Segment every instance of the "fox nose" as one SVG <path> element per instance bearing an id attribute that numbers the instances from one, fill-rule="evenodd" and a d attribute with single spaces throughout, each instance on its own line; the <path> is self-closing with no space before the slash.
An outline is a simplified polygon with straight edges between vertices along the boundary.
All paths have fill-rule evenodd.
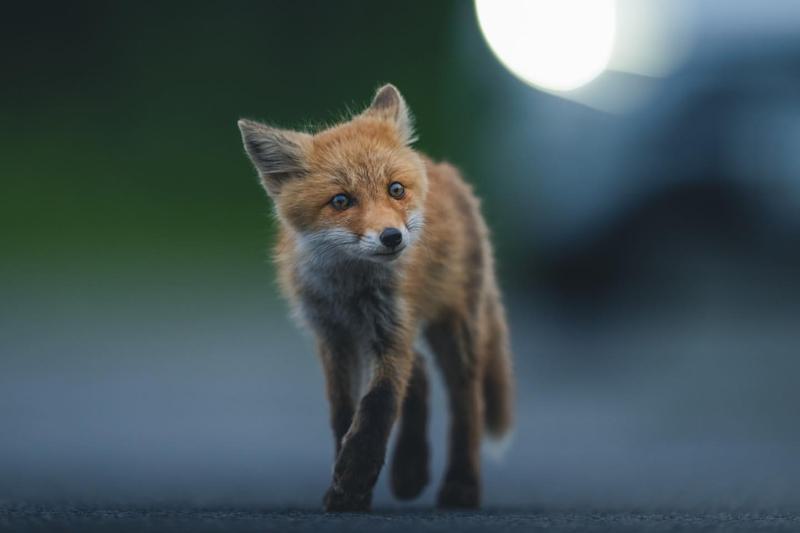
<path id="1" fill-rule="evenodd" d="M 401 231 L 396 228 L 389 227 L 383 230 L 380 235 L 380 240 L 383 245 L 390 248 L 394 248 L 401 244 L 403 237 Z"/>

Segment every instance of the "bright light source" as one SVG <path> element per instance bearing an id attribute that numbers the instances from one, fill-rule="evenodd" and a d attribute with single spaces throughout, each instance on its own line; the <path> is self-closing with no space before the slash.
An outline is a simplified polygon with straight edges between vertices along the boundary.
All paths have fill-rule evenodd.
<path id="1" fill-rule="evenodd" d="M 589 82 L 605 70 L 612 55 L 616 25 L 616 0 L 475 0 L 477 15 L 481 30 L 490 47 L 501 63 L 517 76 L 529 83 L 549 90 L 564 91 L 575 89 Z"/>

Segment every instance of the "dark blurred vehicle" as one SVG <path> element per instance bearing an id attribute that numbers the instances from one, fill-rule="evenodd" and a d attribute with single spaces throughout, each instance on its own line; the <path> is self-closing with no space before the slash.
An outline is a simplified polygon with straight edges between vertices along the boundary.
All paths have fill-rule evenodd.
<path id="1" fill-rule="evenodd" d="M 769 295 L 799 295 L 795 274 L 800 263 L 800 149 L 800 30 L 800 19 L 772 6 L 774 13 L 764 16 L 765 5 L 747 1 L 731 14 L 722 17 L 716 9 L 697 10 L 693 46 L 684 63 L 668 77 L 643 79 L 631 74 L 609 72 L 594 83 L 624 90 L 630 85 L 644 85 L 646 103 L 617 114 L 609 114 L 519 86 L 505 89 L 514 96 L 510 107 L 525 106 L 523 125 L 504 138 L 510 143 L 487 167 L 509 169 L 515 186 L 501 197 L 511 208 L 503 212 L 505 228 L 522 228 L 536 235 L 534 244 L 521 253 L 519 268 L 541 274 L 535 285 L 566 301 L 575 309 L 619 303 L 620 297 L 661 305 L 688 305 L 707 288 L 740 295 L 756 310 L 772 302 Z M 800 8 L 783 5 L 797 15 Z"/>

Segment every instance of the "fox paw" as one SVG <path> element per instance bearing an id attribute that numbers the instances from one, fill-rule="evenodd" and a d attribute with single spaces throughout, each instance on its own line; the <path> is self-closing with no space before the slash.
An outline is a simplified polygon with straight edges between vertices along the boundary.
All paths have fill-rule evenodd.
<path id="1" fill-rule="evenodd" d="M 480 488 L 478 482 L 449 481 L 445 481 L 439 492 L 438 497 L 437 504 L 439 508 L 460 509 L 473 509 L 479 507 L 480 503 Z"/>
<path id="2" fill-rule="evenodd" d="M 406 444 L 401 441 L 396 448 L 392 464 L 391 477 L 391 486 L 393 494 L 400 500 L 408 500 L 418 497 L 429 481 L 429 453 L 427 443 L 423 442 L 412 445 Z"/>
<path id="3" fill-rule="evenodd" d="M 324 510 L 327 512 L 369 512 L 371 505 L 372 493 L 370 492 L 360 494 L 341 491 L 331 486 L 324 496 Z"/>

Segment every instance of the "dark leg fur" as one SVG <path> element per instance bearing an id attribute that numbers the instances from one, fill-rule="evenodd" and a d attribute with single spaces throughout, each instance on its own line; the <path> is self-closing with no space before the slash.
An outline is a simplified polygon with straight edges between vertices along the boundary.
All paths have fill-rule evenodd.
<path id="1" fill-rule="evenodd" d="M 353 362 L 355 354 L 354 348 L 344 349 L 340 348 L 335 351 L 327 347 L 324 343 L 319 342 L 319 351 L 326 377 L 326 389 L 330 410 L 330 421 L 333 432 L 336 457 L 340 454 L 342 440 L 349 429 L 353 420 L 354 410 L 351 392 L 351 381 Z"/>
<path id="2" fill-rule="evenodd" d="M 424 360 L 420 354 L 415 354 L 414 366 L 403 403 L 399 433 L 395 447 L 391 470 L 391 485 L 394 495 L 400 500 L 408 500 L 418 497 L 429 481 L 429 447 L 427 434 L 429 389 Z"/>
<path id="3" fill-rule="evenodd" d="M 480 502 L 480 445 L 483 422 L 481 410 L 481 382 L 476 360 L 474 334 L 465 320 L 455 319 L 431 325 L 426 333 L 430 345 L 442 370 L 447 385 L 450 411 L 449 450 L 448 463 L 443 484 L 438 495 L 438 506 L 450 508 L 476 508 Z"/>
<path id="4" fill-rule="evenodd" d="M 370 509 L 372 491 L 384 461 L 388 437 L 397 413 L 399 404 L 399 388 L 389 379 L 383 378 L 374 381 L 369 391 L 361 400 L 352 425 L 342 442 L 342 447 L 335 464 L 332 484 L 325 497 L 325 510 L 330 511 L 366 511 Z"/>

